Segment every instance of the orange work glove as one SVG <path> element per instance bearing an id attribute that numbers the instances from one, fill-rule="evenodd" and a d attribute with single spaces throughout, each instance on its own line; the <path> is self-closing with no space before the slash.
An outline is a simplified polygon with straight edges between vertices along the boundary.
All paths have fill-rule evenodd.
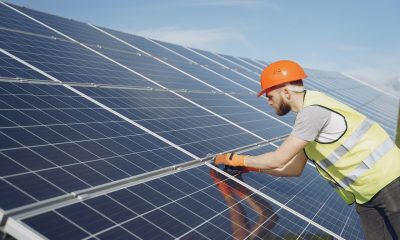
<path id="1" fill-rule="evenodd" d="M 215 164 L 218 165 L 222 164 L 236 167 L 245 166 L 245 162 L 244 160 L 246 156 L 247 155 L 241 155 L 234 153 L 225 153 L 227 154 L 223 154 L 217 155 L 214 161 Z"/>
<path id="2" fill-rule="evenodd" d="M 247 167 L 236 167 L 225 165 L 224 169 L 222 170 L 228 173 L 233 176 L 239 175 L 244 173 L 253 172 L 261 172 L 261 169 L 257 168 Z"/>
<path id="3" fill-rule="evenodd" d="M 244 167 L 242 171 L 243 173 L 254 172 L 261 172 L 261 169 L 259 168 L 248 167 Z"/>

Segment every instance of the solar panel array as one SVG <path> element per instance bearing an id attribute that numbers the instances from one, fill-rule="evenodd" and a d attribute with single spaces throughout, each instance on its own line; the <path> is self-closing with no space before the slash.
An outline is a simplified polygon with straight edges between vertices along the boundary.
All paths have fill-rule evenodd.
<path id="1" fill-rule="evenodd" d="M 294 115 L 276 118 L 272 110 L 266 106 L 265 98 L 256 98 L 255 94 L 259 87 L 258 78 L 260 71 L 269 63 L 259 60 L 224 55 L 150 39 L 72 20 L 5 3 L 0 1 L 0 194 L 0 218 L 3 231 L 19 239 L 166 239 L 170 238 L 199 239 L 253 238 L 262 239 L 363 239 L 355 209 L 347 206 L 319 176 L 311 165 L 307 165 L 301 178 L 280 178 L 253 173 L 229 174 L 209 164 L 210 154 L 232 151 L 255 154 L 274 150 L 291 131 Z M 305 82 L 307 89 L 322 90 L 359 110 L 381 124 L 394 138 L 398 100 L 340 73 L 313 70 L 308 69 L 309 78 Z"/>

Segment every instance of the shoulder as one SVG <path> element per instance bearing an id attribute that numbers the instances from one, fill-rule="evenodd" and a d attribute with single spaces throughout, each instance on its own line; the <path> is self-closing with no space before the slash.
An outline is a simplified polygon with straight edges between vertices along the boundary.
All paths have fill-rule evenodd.
<path id="1" fill-rule="evenodd" d="M 315 117 L 330 116 L 330 115 L 332 111 L 322 106 L 318 105 L 312 105 L 304 107 L 297 115 L 297 118 L 302 117 Z"/>

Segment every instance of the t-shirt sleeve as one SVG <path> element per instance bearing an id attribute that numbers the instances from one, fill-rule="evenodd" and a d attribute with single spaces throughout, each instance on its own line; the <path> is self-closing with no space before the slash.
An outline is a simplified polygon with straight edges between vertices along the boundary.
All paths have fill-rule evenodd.
<path id="1" fill-rule="evenodd" d="M 330 119 L 331 115 L 331 111 L 327 109 L 320 106 L 307 106 L 300 111 L 297 115 L 294 127 L 291 134 L 297 137 L 306 141 L 314 141 L 318 136 L 323 128 L 323 127 L 327 125 Z"/>

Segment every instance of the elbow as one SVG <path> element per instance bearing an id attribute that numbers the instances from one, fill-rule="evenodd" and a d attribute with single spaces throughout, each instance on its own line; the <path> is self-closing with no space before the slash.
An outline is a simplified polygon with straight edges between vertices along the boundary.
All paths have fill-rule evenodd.
<path id="1" fill-rule="evenodd" d="M 285 171 L 286 178 L 287 177 L 298 177 L 302 175 L 303 169 L 290 169 L 292 170 Z"/>
<path id="2" fill-rule="evenodd" d="M 300 172 L 288 172 L 290 173 L 286 173 L 285 176 L 286 177 L 298 177 L 302 175 L 302 173 Z"/>
<path id="3" fill-rule="evenodd" d="M 302 174 L 302 172 L 296 172 L 294 173 L 290 176 L 296 177 L 300 177 Z"/>
<path id="4" fill-rule="evenodd" d="M 295 177 L 300 177 L 302 174 L 304 168 L 300 168 L 302 169 L 295 169 L 297 170 L 293 171 L 292 176 Z"/>

